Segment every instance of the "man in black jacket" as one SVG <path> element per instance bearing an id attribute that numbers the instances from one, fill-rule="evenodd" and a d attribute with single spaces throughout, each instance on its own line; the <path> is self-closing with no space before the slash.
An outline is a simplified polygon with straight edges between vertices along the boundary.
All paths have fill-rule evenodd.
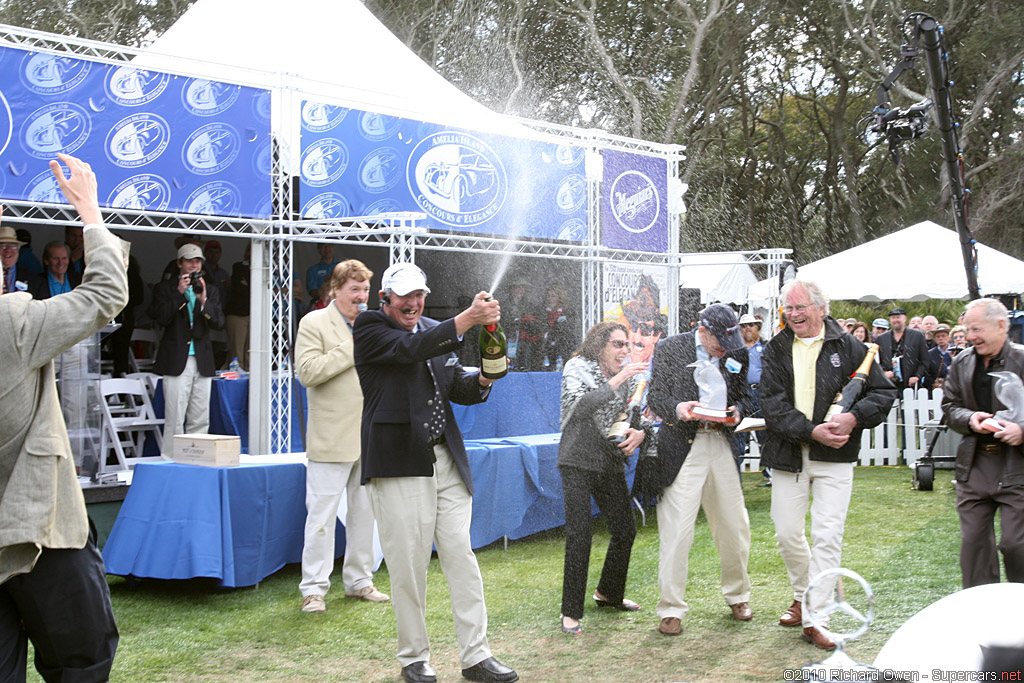
<path id="1" fill-rule="evenodd" d="M 397 263 L 388 268 L 382 276 L 382 310 L 364 312 L 356 318 L 353 329 L 355 362 L 364 398 L 361 437 L 362 484 L 366 483 L 390 577 L 398 637 L 398 657 L 404 681 L 429 683 L 437 679 L 429 663 L 430 645 L 425 623 L 427 567 L 435 544 L 449 587 L 463 676 L 473 681 L 518 681 L 517 673 L 492 656 L 486 637 L 487 618 L 481 575 L 470 541 L 473 482 L 462 437 L 449 401 L 469 405 L 486 401 L 492 381 L 463 369 L 454 353 L 463 337 L 474 325 L 499 322 L 500 306 L 483 291 L 477 294 L 468 308 L 444 323 L 422 317 L 428 289 L 424 272 L 412 263 Z"/>
<path id="2" fill-rule="evenodd" d="M 152 371 L 163 376 L 163 389 L 165 401 L 165 420 L 162 452 L 168 458 L 173 452 L 173 435 L 182 433 L 205 434 L 209 428 L 209 403 L 212 378 L 216 371 L 209 331 L 223 328 L 224 318 L 216 287 L 207 287 L 202 271 L 204 255 L 201 248 L 194 244 L 185 244 L 177 251 L 178 277 L 159 282 L 154 288 L 150 315 L 164 330 Z"/>
<path id="3" fill-rule="evenodd" d="M 816 282 L 793 280 L 782 289 L 786 327 L 767 344 L 762 357 L 761 403 L 767 427 L 761 463 L 773 468 L 771 513 L 778 543 L 794 592 L 794 601 L 779 620 L 782 626 L 803 626 L 803 639 L 825 649 L 834 649 L 834 643 L 811 625 L 802 608 L 809 579 L 824 570 L 840 567 L 844 526 L 853 484 L 853 466 L 858 456 L 862 430 L 881 424 L 891 407 L 897 393 L 878 365 L 873 362 L 863 395 L 848 411 L 826 417 L 835 398 L 866 356 L 866 346 L 844 330 L 828 314 L 828 300 Z M 818 585 L 808 601 L 810 609 L 819 614 L 832 595 L 833 581 Z M 811 524 L 812 550 L 809 546 L 804 531 L 811 496 Z"/>
<path id="4" fill-rule="evenodd" d="M 699 329 L 660 340 L 655 349 L 648 403 L 664 420 L 658 435 L 658 451 L 662 459 L 662 483 L 666 488 L 659 498 L 658 511 L 660 552 L 659 565 L 659 631 L 668 636 L 681 634 L 681 622 L 688 610 L 685 595 L 688 572 L 688 558 L 698 512 L 703 505 L 720 555 L 722 592 L 735 620 L 751 620 L 750 581 L 747 571 L 750 542 L 749 521 L 736 462 L 740 454 L 734 435 L 735 421 L 749 410 L 747 377 L 748 355 L 735 312 L 725 304 L 714 304 L 701 311 Z M 736 419 L 726 422 L 709 421 L 694 413 L 701 397 L 692 362 L 709 361 L 716 365 L 727 390 L 726 406 L 708 406 L 714 408 L 736 408 Z"/>
<path id="5" fill-rule="evenodd" d="M 901 308 L 894 308 L 889 312 L 890 330 L 875 339 L 879 346 L 879 361 L 887 376 L 901 391 L 906 388 L 917 388 L 919 380 L 927 374 L 928 362 L 928 349 L 926 337 L 923 332 L 906 327 L 906 312 Z"/>

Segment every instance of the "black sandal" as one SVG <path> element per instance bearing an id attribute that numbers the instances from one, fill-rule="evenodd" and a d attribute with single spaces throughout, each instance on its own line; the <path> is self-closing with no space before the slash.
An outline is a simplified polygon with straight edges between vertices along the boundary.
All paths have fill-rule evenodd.
<path id="1" fill-rule="evenodd" d="M 631 600 L 624 599 L 619 603 L 614 603 L 598 597 L 598 593 L 595 592 L 593 598 L 598 607 L 610 607 L 622 611 L 640 611 L 640 606 Z"/>
<path id="2" fill-rule="evenodd" d="M 562 632 L 573 635 L 581 635 L 583 631 L 581 623 L 577 619 L 578 623 L 575 627 L 569 627 L 565 626 L 564 621 L 564 615 L 560 615 L 560 627 Z"/>

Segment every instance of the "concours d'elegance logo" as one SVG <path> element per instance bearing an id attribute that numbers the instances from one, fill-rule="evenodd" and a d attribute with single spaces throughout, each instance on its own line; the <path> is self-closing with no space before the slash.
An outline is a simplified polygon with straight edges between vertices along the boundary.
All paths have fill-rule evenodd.
<path id="1" fill-rule="evenodd" d="M 214 116 L 230 108 L 238 98 L 241 90 L 241 86 L 198 78 L 193 78 L 186 82 L 181 92 L 182 103 L 189 112 L 198 116 Z"/>
<path id="2" fill-rule="evenodd" d="M 399 212 L 403 210 L 399 203 L 395 199 L 389 198 L 384 198 L 369 204 L 362 210 L 361 215 L 366 216 L 374 216 L 385 213 L 390 213 Z"/>
<path id="3" fill-rule="evenodd" d="M 378 194 L 391 189 L 399 182 L 401 175 L 401 164 L 398 154 L 394 149 L 381 147 L 372 151 L 362 160 L 359 166 L 358 180 L 361 188 L 367 192 L 374 194 Z"/>
<path id="4" fill-rule="evenodd" d="M 556 190 L 556 207 L 559 212 L 565 214 L 571 214 L 577 212 L 583 207 L 586 199 L 586 179 L 577 174 L 570 174 L 563 179 L 559 184 Z"/>
<path id="5" fill-rule="evenodd" d="M 326 192 L 315 196 L 302 206 L 301 214 L 304 218 L 313 219 L 329 219 L 342 218 L 351 215 L 350 202 L 343 196 L 334 192 Z"/>
<path id="6" fill-rule="evenodd" d="M 400 122 L 398 118 L 374 112 L 363 112 L 360 117 L 358 129 L 361 135 L 366 139 L 372 141 L 380 141 L 388 138 L 395 134 L 399 128 Z"/>
<path id="7" fill-rule="evenodd" d="M 25 193 L 29 201 L 41 203 L 65 203 L 65 199 L 53 174 L 47 170 L 36 175 L 27 183 Z"/>
<path id="8" fill-rule="evenodd" d="M 621 174 L 613 181 L 610 194 L 611 209 L 614 217 L 621 227 L 630 232 L 641 233 L 653 227 L 659 215 L 660 209 L 660 200 L 654 183 L 645 174 L 631 170 Z"/>
<path id="9" fill-rule="evenodd" d="M 137 106 L 148 103 L 160 95 L 166 88 L 169 82 L 169 74 L 126 66 L 122 66 L 112 70 L 105 84 L 106 91 L 111 100 L 120 106 Z"/>
<path id="10" fill-rule="evenodd" d="M 575 167 L 582 163 L 585 156 L 584 149 L 578 146 L 562 143 L 557 145 L 556 149 L 555 158 L 558 164 L 564 167 L 570 168 Z"/>
<path id="11" fill-rule="evenodd" d="M 188 213 L 227 216 L 234 216 L 238 215 L 241 202 L 241 197 L 238 189 L 231 183 L 224 181 L 215 181 L 202 185 L 187 198 L 184 211 Z"/>
<path id="12" fill-rule="evenodd" d="M 406 171 L 408 185 L 411 193 L 422 210 L 444 224 L 459 227 L 478 225 L 493 217 L 502 207 L 507 197 L 507 179 L 505 170 L 498 155 L 486 144 L 473 136 L 453 131 L 445 131 L 428 136 L 417 144 L 410 155 Z"/>
<path id="13" fill-rule="evenodd" d="M 20 138 L 23 147 L 28 154 L 36 158 L 49 160 L 55 157 L 58 152 L 71 154 L 85 143 L 91 131 L 91 120 L 84 108 L 69 102 L 60 102 L 41 107 L 30 114 L 22 125 Z"/>
<path id="14" fill-rule="evenodd" d="M 333 138 L 324 138 L 311 144 L 302 152 L 300 166 L 301 177 L 309 185 L 313 187 L 323 187 L 336 181 L 344 172 L 348 166 L 349 154 L 347 147 L 340 140 Z"/>
<path id="15" fill-rule="evenodd" d="M 38 53 L 31 53 L 22 58 L 21 82 L 31 91 L 43 95 L 55 95 L 65 93 L 73 89 L 83 81 L 89 73 L 91 68 L 90 62 L 66 56 Z"/>
<path id="16" fill-rule="evenodd" d="M 182 149 L 183 163 L 189 171 L 198 175 L 208 175 L 216 173 L 229 166 L 239 154 L 241 146 L 241 138 L 236 129 L 224 123 L 211 123 L 198 128 L 188 137 Z"/>
<path id="17" fill-rule="evenodd" d="M 134 210 L 151 210 L 162 211 L 168 207 L 170 199 L 170 187 L 166 180 L 159 176 L 151 174 L 139 174 L 126 179 L 117 185 L 108 196 L 107 204 L 112 208 L 120 208 Z"/>
<path id="18" fill-rule="evenodd" d="M 106 136 L 105 149 L 108 159 L 117 166 L 124 168 L 134 168 L 148 164 L 158 158 L 166 149 L 170 140 L 170 128 L 166 120 L 156 114 L 140 113 L 123 118 L 114 125 Z"/>
<path id="19" fill-rule="evenodd" d="M 349 112 L 348 108 L 316 102 L 307 101 L 302 105 L 301 118 L 302 127 L 311 132 L 323 132 L 333 129 L 343 121 Z"/>

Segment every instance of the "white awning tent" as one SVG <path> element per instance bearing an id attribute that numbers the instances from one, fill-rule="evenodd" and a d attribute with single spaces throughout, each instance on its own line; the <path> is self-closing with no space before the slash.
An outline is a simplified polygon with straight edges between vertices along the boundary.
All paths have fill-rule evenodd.
<path id="1" fill-rule="evenodd" d="M 932 299 L 966 299 L 968 295 L 967 280 L 958 236 L 956 232 L 926 221 L 798 268 L 798 278 L 816 281 L 831 300 L 851 300 L 874 302 L 886 300 L 921 301 Z M 1024 292 L 1024 262 L 978 242 L 978 279 L 982 295 Z M 763 301 L 771 294 L 771 281 L 764 280 L 749 288 L 750 301 Z"/>
<path id="2" fill-rule="evenodd" d="M 681 264 L 679 275 L 681 288 L 699 288 L 701 292 L 701 303 L 718 302 L 740 304 L 746 303 L 748 288 L 756 282 L 756 276 L 742 253 L 707 253 L 685 254 L 680 257 Z"/>

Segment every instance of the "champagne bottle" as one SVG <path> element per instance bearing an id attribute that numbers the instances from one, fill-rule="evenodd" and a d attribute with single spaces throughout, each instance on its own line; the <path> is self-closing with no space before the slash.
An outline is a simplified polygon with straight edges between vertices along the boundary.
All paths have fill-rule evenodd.
<path id="1" fill-rule="evenodd" d="M 635 429 L 639 428 L 641 402 L 646 386 L 646 379 L 641 378 L 626 407 L 618 415 L 609 429 L 607 437 L 610 442 L 616 445 L 620 444 L 626 439 L 626 430 L 631 427 Z"/>
<path id="2" fill-rule="evenodd" d="M 487 379 L 496 380 L 505 376 L 508 371 L 507 344 L 505 335 L 500 324 L 496 323 L 482 326 L 480 336 L 481 366 L 481 374 Z"/>
<path id="3" fill-rule="evenodd" d="M 836 396 L 823 421 L 828 422 L 834 415 L 849 411 L 862 393 L 871 369 L 872 364 L 879 347 L 873 343 L 867 345 L 867 352 L 861 364 L 840 392 Z"/>

